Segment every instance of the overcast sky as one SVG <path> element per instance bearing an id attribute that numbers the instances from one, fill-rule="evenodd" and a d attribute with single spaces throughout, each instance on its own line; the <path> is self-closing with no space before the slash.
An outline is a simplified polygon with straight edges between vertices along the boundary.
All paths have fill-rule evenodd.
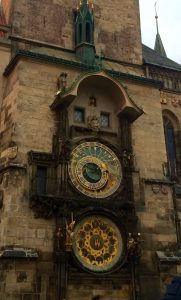
<path id="1" fill-rule="evenodd" d="M 159 31 L 168 57 L 173 60 L 181 64 L 181 0 L 157 0 L 157 10 L 159 18 Z M 141 23 L 142 37 L 142 42 L 153 49 L 154 47 L 156 33 L 155 12 L 155 8 L 154 3 L 155 5 L 156 0 L 140 0 Z"/>

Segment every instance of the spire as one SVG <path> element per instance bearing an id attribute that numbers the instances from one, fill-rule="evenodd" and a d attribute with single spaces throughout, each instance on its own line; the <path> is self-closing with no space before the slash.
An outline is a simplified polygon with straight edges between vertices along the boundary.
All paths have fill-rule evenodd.
<path id="1" fill-rule="evenodd" d="M 156 28 L 157 32 L 156 37 L 154 50 L 158 52 L 161 56 L 166 57 L 167 57 L 166 52 L 163 45 L 160 34 L 159 33 L 158 19 L 157 8 L 156 10 L 157 0 L 155 3 L 155 14 L 156 24 Z"/>

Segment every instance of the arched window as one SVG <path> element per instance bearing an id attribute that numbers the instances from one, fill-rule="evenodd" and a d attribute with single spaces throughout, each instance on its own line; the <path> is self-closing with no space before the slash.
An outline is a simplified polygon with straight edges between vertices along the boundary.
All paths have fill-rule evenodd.
<path id="1" fill-rule="evenodd" d="M 177 176 L 177 166 L 176 147 L 176 142 L 175 137 L 174 126 L 172 122 L 167 116 L 163 116 L 164 131 L 165 135 L 166 148 L 167 152 L 168 166 L 169 176 L 171 180 L 176 180 Z"/>

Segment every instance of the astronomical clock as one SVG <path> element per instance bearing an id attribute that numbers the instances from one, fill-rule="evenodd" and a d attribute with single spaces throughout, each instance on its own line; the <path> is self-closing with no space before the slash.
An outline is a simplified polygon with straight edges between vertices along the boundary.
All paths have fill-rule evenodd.
<path id="1" fill-rule="evenodd" d="M 82 267 L 85 271 L 97 273 L 109 273 L 118 268 L 124 259 L 125 248 L 122 228 L 107 215 L 103 211 L 100 213 L 94 213 L 94 211 L 80 218 L 78 222 L 75 225 L 73 233 L 72 245 L 73 255 L 78 265 Z M 87 206 L 89 206 L 89 198 L 99 199 L 101 204 L 101 199 L 107 199 L 108 203 L 112 196 L 119 190 L 122 180 L 122 169 L 120 161 L 117 155 L 107 146 L 101 143 L 93 141 L 81 143 L 72 150 L 69 166 L 69 177 L 72 185 L 76 191 L 84 196 Z"/>
<path id="2" fill-rule="evenodd" d="M 73 251 L 76 259 L 81 266 L 88 271 L 98 273 L 104 273 L 109 272 L 116 268 L 116 266 L 119 266 L 123 258 L 124 247 L 122 235 L 119 229 L 113 221 L 106 217 L 99 215 L 91 215 L 84 218 L 75 226 L 73 238 Z"/>
<path id="3" fill-rule="evenodd" d="M 71 181 L 75 188 L 83 194 L 92 198 L 105 198 L 113 194 L 117 191 L 120 186 L 122 178 L 122 171 L 120 162 L 118 158 L 113 151 L 106 146 L 100 143 L 96 142 L 87 142 L 79 145 L 72 151 L 72 158 L 69 167 L 69 173 Z"/>

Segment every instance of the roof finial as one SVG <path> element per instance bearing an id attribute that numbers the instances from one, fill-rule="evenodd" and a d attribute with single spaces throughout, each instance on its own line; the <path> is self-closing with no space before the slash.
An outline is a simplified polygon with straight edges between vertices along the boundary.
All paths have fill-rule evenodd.
<path id="1" fill-rule="evenodd" d="M 156 1 L 155 4 L 155 14 L 156 24 L 157 32 L 156 37 L 154 50 L 156 50 L 161 56 L 166 57 L 167 57 L 163 44 L 161 38 L 160 33 L 159 35 L 158 19 L 157 6 L 157 2 L 159 1 Z"/>
<path id="2" fill-rule="evenodd" d="M 158 20 L 157 7 L 157 0 L 155 3 L 155 17 L 156 21 L 157 35 L 159 33 L 158 24 Z"/>

